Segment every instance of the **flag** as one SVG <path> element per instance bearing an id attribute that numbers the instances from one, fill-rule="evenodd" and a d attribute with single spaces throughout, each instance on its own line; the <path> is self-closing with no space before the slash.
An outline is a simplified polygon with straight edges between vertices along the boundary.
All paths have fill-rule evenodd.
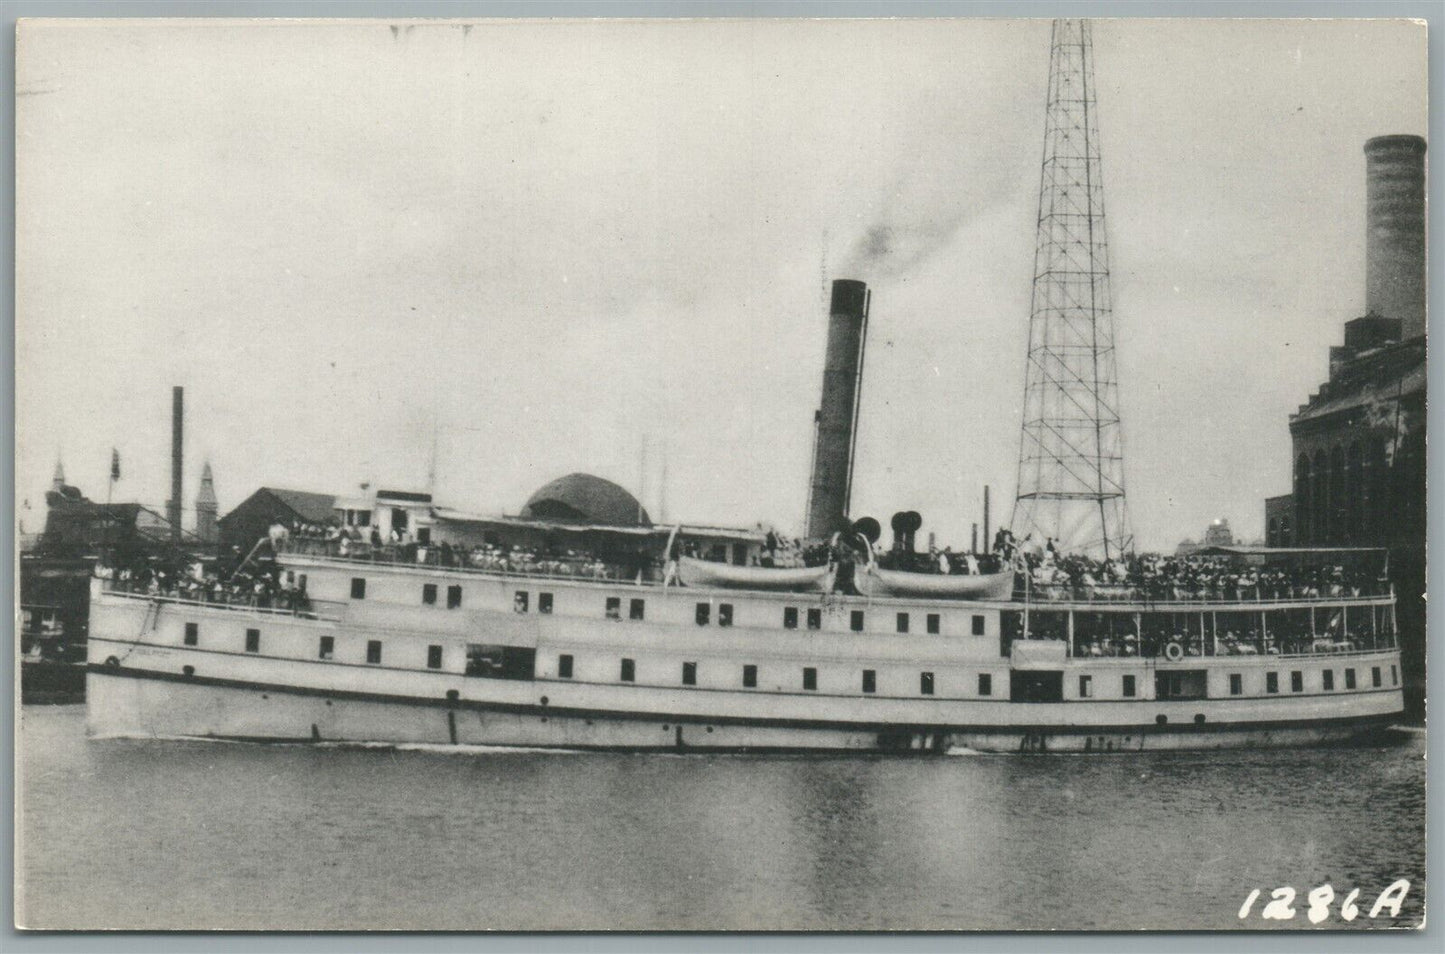
<path id="1" fill-rule="evenodd" d="M 121 473 L 120 460 L 117 449 L 113 448 L 110 473 L 110 479 L 113 483 L 121 478 Z"/>

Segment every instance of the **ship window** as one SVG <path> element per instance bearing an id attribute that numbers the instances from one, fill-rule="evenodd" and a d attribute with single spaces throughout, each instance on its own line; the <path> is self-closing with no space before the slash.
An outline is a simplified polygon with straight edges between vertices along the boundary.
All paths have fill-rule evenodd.
<path id="1" fill-rule="evenodd" d="M 1062 702 L 1064 697 L 1063 671 L 1022 671 L 1014 670 L 1009 673 L 1010 684 L 1009 699 L 1011 703 L 1051 703 Z"/>
<path id="2" fill-rule="evenodd" d="M 1278 693 L 1279 689 L 1278 672 L 1268 672 L 1266 675 L 1266 689 L 1267 693 Z"/>
<path id="3" fill-rule="evenodd" d="M 709 624 L 710 620 L 710 604 L 705 602 L 700 602 L 696 604 L 695 613 L 695 621 L 698 626 L 705 626 Z"/>
<path id="4" fill-rule="evenodd" d="M 1303 680 L 1301 671 L 1291 671 L 1291 692 L 1303 692 Z"/>
<path id="5" fill-rule="evenodd" d="M 558 660 L 557 674 L 559 678 L 573 678 L 573 656 L 569 654 L 560 654 Z"/>
<path id="6" fill-rule="evenodd" d="M 452 585 L 448 587 L 447 596 L 447 608 L 452 609 L 460 607 L 462 602 L 462 587 L 459 585 Z"/>
<path id="7" fill-rule="evenodd" d="M 352 578 L 350 585 L 350 597 L 353 599 L 364 599 L 366 588 L 366 578 Z"/>
<path id="8" fill-rule="evenodd" d="M 920 693 L 923 695 L 934 695 L 934 674 L 931 672 L 922 672 L 920 675 Z"/>
<path id="9" fill-rule="evenodd" d="M 302 573 L 298 575 L 297 587 L 298 591 L 304 595 L 307 591 L 307 581 L 308 583 L 307 574 Z"/>
<path id="10" fill-rule="evenodd" d="M 329 660 L 333 659 L 335 642 L 334 637 L 328 635 L 319 637 L 318 658 L 322 660 Z"/>
<path id="11" fill-rule="evenodd" d="M 1397 665 L 1393 664 L 1391 666 L 1392 685 L 1398 686 L 1399 682 L 1399 677 Z"/>
<path id="12" fill-rule="evenodd" d="M 629 615 L 631 620 L 642 621 L 645 616 L 645 600 L 640 598 L 633 598 L 630 600 Z"/>
<path id="13" fill-rule="evenodd" d="M 443 662 L 443 647 L 439 645 L 428 645 L 427 667 L 431 669 L 441 669 Z"/>
<path id="14" fill-rule="evenodd" d="M 930 634 L 940 634 L 940 614 L 935 613 L 927 614 L 926 622 L 927 624 L 927 632 Z"/>
<path id="15" fill-rule="evenodd" d="M 1330 691 L 1334 689 L 1334 676 L 1333 671 L 1329 669 L 1322 670 L 1322 688 L 1326 691 Z"/>
<path id="16" fill-rule="evenodd" d="M 198 643 L 198 623 L 192 622 L 185 623 L 184 644 L 188 646 L 196 646 Z"/>
<path id="17" fill-rule="evenodd" d="M 697 675 L 697 662 L 684 662 L 682 665 L 682 684 L 691 686 L 696 685 Z"/>
<path id="18" fill-rule="evenodd" d="M 864 628 L 864 612 L 861 610 L 852 610 L 850 617 L 850 628 L 855 632 L 862 632 Z"/>
<path id="19" fill-rule="evenodd" d="M 535 648 L 493 644 L 472 644 L 467 645 L 467 658 L 465 674 L 469 676 L 502 679 L 529 680 L 535 678 Z"/>
<path id="20" fill-rule="evenodd" d="M 896 624 L 898 633 L 905 634 L 909 632 L 909 627 L 910 623 L 909 614 L 905 612 L 899 612 L 897 616 Z"/>
<path id="21" fill-rule="evenodd" d="M 729 603 L 721 603 L 718 607 L 718 625 L 725 627 L 731 626 L 733 622 L 733 605 Z"/>
<path id="22" fill-rule="evenodd" d="M 1207 698 L 1207 673 L 1203 670 L 1189 670 L 1185 671 L 1175 671 L 1155 672 L 1155 699 L 1200 699 Z"/>
<path id="23" fill-rule="evenodd" d="M 551 614 L 553 609 L 553 594 L 548 592 L 538 593 L 537 611 L 542 614 Z"/>
<path id="24" fill-rule="evenodd" d="M 249 653 L 258 653 L 260 650 L 260 629 L 248 628 L 246 632 L 245 647 L 245 651 Z"/>
<path id="25" fill-rule="evenodd" d="M 527 613 L 529 608 L 529 593 L 526 591 L 516 591 L 514 595 L 514 612 L 519 613 Z"/>
<path id="26" fill-rule="evenodd" d="M 991 674 L 987 673 L 978 674 L 977 689 L 979 696 L 990 696 L 992 688 Z"/>
<path id="27" fill-rule="evenodd" d="M 798 611 L 796 607 L 785 607 L 783 615 L 783 624 L 786 629 L 796 629 L 798 625 Z"/>
<path id="28" fill-rule="evenodd" d="M 368 664 L 380 664 L 382 660 L 382 643 L 377 640 L 369 640 L 367 643 L 366 660 Z"/>
<path id="29" fill-rule="evenodd" d="M 1230 695 L 1242 695 L 1242 674 L 1235 673 L 1229 675 Z"/>
<path id="30" fill-rule="evenodd" d="M 631 682 L 635 681 L 635 661 L 632 659 L 625 658 L 621 660 L 620 673 L 620 681 Z"/>
<path id="31" fill-rule="evenodd" d="M 1381 668 L 1377 666 L 1378 667 L 1372 667 L 1372 686 L 1377 688 L 1382 686 Z"/>
<path id="32" fill-rule="evenodd" d="M 371 510 L 358 510 L 355 512 L 356 526 L 366 527 L 370 525 L 371 521 Z"/>
<path id="33" fill-rule="evenodd" d="M 614 620 L 620 620 L 620 597 L 608 597 L 605 604 L 606 614 L 606 618 Z"/>
<path id="34" fill-rule="evenodd" d="M 817 672 L 816 668 L 810 667 L 803 668 L 803 689 L 810 691 L 816 690 L 817 686 Z"/>
<path id="35" fill-rule="evenodd" d="M 1084 699 L 1091 698 L 1093 694 L 1092 685 L 1092 675 L 1079 675 L 1079 697 Z"/>
<path id="36" fill-rule="evenodd" d="M 1353 690 L 1357 688 L 1356 671 L 1354 668 L 1347 668 L 1345 671 L 1345 686 L 1347 690 Z"/>
<path id="37" fill-rule="evenodd" d="M 743 686 L 746 688 L 756 688 L 757 684 L 757 666 L 753 664 L 745 664 L 743 667 Z"/>
<path id="38" fill-rule="evenodd" d="M 817 630 L 821 629 L 822 615 L 821 609 L 817 608 L 810 608 L 807 612 L 807 628 L 810 630 Z"/>
<path id="39" fill-rule="evenodd" d="M 985 635 L 986 629 L 985 616 L 978 614 L 974 614 L 971 619 L 972 631 L 972 635 L 979 636 Z"/>
<path id="40" fill-rule="evenodd" d="M 294 585 L 295 581 L 295 575 L 294 571 L 287 570 L 285 574 L 286 583 L 290 585 Z"/>
<path id="41" fill-rule="evenodd" d="M 1136 677 L 1131 674 L 1127 674 L 1122 677 L 1122 694 L 1126 697 L 1136 697 Z"/>
<path id="42" fill-rule="evenodd" d="M 433 583 L 423 584 L 422 602 L 427 605 L 434 605 L 437 601 L 437 585 Z"/>
<path id="43" fill-rule="evenodd" d="M 865 693 L 872 693 L 876 692 L 876 671 L 870 669 L 862 671 L 862 691 Z"/>

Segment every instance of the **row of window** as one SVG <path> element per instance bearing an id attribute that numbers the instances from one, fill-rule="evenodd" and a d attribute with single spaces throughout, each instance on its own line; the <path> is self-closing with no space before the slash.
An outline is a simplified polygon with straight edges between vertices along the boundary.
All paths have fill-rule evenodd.
<path id="1" fill-rule="evenodd" d="M 1180 685 L 1160 686 L 1159 698 L 1175 696 L 1203 696 L 1203 685 L 1193 688 L 1182 683 L 1183 677 L 1197 675 L 1193 673 L 1160 673 L 1161 677 L 1180 677 Z M 318 644 L 318 659 L 328 661 L 335 659 L 335 636 L 321 635 Z M 380 666 L 383 656 L 382 640 L 367 640 L 365 662 Z M 261 649 L 261 631 L 257 628 L 247 628 L 245 635 L 245 653 L 259 653 Z M 681 685 L 696 685 L 698 664 L 694 661 L 682 662 Z M 443 666 L 443 646 L 428 645 L 427 668 L 440 670 Z M 574 656 L 562 653 L 559 657 L 557 670 L 559 678 L 573 678 Z M 199 623 L 187 621 L 184 628 L 183 645 L 195 647 L 199 644 Z M 1079 698 L 1094 698 L 1094 674 L 1079 674 Z M 876 692 L 877 682 L 876 670 L 864 669 L 861 676 L 861 691 L 867 695 Z M 1137 683 L 1135 674 L 1122 674 L 1121 687 L 1123 698 L 1137 698 Z M 817 687 L 817 668 L 803 666 L 801 676 L 802 689 L 813 692 Z M 741 678 L 743 688 L 755 688 L 757 684 L 757 665 L 743 664 Z M 635 659 L 625 658 L 620 661 L 620 681 L 635 682 Z M 936 686 L 933 672 L 920 672 L 919 694 L 933 695 Z M 1229 691 L 1232 696 L 1243 695 L 1243 674 L 1232 672 L 1229 676 Z M 979 673 L 976 693 L 980 696 L 991 696 L 991 674 Z M 1266 693 L 1279 694 L 1279 671 L 1267 671 L 1266 676 Z M 1303 670 L 1290 671 L 1290 692 L 1303 692 Z M 1357 674 L 1355 668 L 1344 668 L 1344 689 L 1357 690 Z M 1335 671 L 1325 668 L 1321 672 L 1323 690 L 1335 690 Z M 1382 668 L 1374 665 L 1371 669 L 1371 686 L 1379 689 L 1383 684 Z M 1390 666 L 1392 686 L 1399 685 L 1398 666 Z M 469 646 L 469 674 L 472 650 L 485 647 Z"/>
<path id="2" fill-rule="evenodd" d="M 732 603 L 717 603 L 716 624 L 721 627 L 733 626 L 734 608 Z M 712 602 L 698 602 L 695 607 L 695 623 L 701 627 L 712 624 Z M 630 598 L 627 618 L 637 622 L 645 619 L 645 599 Z M 530 592 L 523 589 L 514 592 L 514 612 L 525 613 L 530 612 Z M 605 601 L 605 615 L 607 619 L 621 620 L 621 597 L 607 597 Z M 785 607 L 783 611 L 783 626 L 787 629 L 798 629 L 800 616 L 798 607 Z M 822 629 L 822 608 L 809 608 L 806 612 L 807 630 Z M 540 592 L 537 599 L 537 612 L 550 615 L 553 610 L 553 593 Z M 934 635 L 941 633 L 941 614 L 928 612 L 925 616 L 926 633 Z M 461 585 L 451 585 L 447 592 L 447 608 L 459 608 L 463 599 Z M 424 605 L 436 605 L 439 587 L 433 583 L 423 584 L 422 601 Z M 865 614 L 863 610 L 851 610 L 850 615 L 850 630 L 857 632 L 865 631 Z M 986 635 L 986 621 L 982 613 L 971 616 L 971 634 L 977 636 Z M 911 631 L 911 615 L 900 611 L 896 616 L 896 631 L 902 635 Z M 365 599 L 366 582 L 365 578 L 353 578 L 351 582 L 351 598 Z"/>
<path id="3" fill-rule="evenodd" d="M 686 661 L 681 664 L 680 685 L 693 686 L 697 684 L 697 661 Z M 621 682 L 636 682 L 636 660 L 624 657 L 620 660 L 619 677 Z M 741 684 L 743 688 L 757 688 L 758 668 L 756 664 L 744 664 L 741 668 Z M 558 658 L 557 672 L 558 678 L 571 679 L 574 673 L 574 656 L 562 653 Z M 801 672 L 801 688 L 806 691 L 817 691 L 817 667 L 802 667 Z M 877 670 L 866 669 L 861 672 L 861 691 L 867 695 L 877 691 Z M 933 672 L 919 672 L 919 692 L 923 695 L 935 695 L 935 676 Z M 979 673 L 977 679 L 977 695 L 989 697 L 992 693 L 992 675 L 987 673 Z"/>
<path id="4" fill-rule="evenodd" d="M 1279 692 L 1279 672 L 1266 672 L 1266 693 L 1275 694 Z M 1321 670 L 1323 691 L 1335 691 L 1335 672 L 1331 669 Z M 1292 692 L 1303 692 L 1303 672 L 1298 670 L 1290 671 L 1290 688 Z M 1357 688 L 1357 677 L 1355 668 L 1345 668 L 1344 673 L 1344 689 L 1353 690 Z M 1232 695 L 1242 694 L 1242 677 L 1238 674 L 1230 674 L 1230 691 Z M 1380 688 L 1383 684 L 1381 667 L 1375 665 L 1371 670 L 1371 684 L 1373 688 Z M 1399 686 L 1398 666 L 1392 664 L 1390 668 L 1392 685 Z"/>

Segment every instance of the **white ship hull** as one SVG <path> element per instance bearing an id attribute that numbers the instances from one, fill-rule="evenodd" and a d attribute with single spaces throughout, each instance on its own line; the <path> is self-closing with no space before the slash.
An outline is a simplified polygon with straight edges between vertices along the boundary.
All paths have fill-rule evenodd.
<path id="1" fill-rule="evenodd" d="M 1002 646 L 1003 619 L 1018 605 L 877 600 L 805 594 L 704 592 L 624 584 L 507 578 L 431 568 L 298 560 L 321 618 L 95 592 L 92 597 L 87 694 L 91 735 L 278 741 L 547 747 L 581 749 L 915 752 L 1097 752 L 1316 744 L 1346 740 L 1387 724 L 1402 711 L 1398 651 L 1392 648 L 1300 656 L 1206 656 L 1171 662 L 1154 658 L 1070 656 L 1062 642 L 1023 640 Z M 505 648 L 526 662 L 512 674 L 473 665 L 478 644 Z M 462 588 L 457 606 L 419 605 L 422 585 Z M 1021 685 L 1039 675 L 1053 680 L 1059 696 L 1047 701 L 1023 701 Z M 1171 678 L 1183 674 L 1197 683 L 1197 697 L 1167 698 Z"/>
<path id="2" fill-rule="evenodd" d="M 694 716 L 591 713 L 584 715 L 509 711 L 474 702 L 453 704 L 329 695 L 207 682 L 163 680 L 94 669 L 86 688 L 91 709 L 90 734 L 98 738 L 200 739 L 284 743 L 418 744 L 594 750 L 758 752 L 914 752 L 925 754 L 1008 753 L 1083 753 L 1285 747 L 1341 743 L 1372 734 L 1389 724 L 1394 713 L 1345 719 L 1259 724 L 1216 724 L 1204 732 L 1181 726 L 1090 727 L 1036 723 L 1015 726 L 965 727 L 879 726 L 844 728 L 765 724 L 766 720 L 727 721 Z"/>

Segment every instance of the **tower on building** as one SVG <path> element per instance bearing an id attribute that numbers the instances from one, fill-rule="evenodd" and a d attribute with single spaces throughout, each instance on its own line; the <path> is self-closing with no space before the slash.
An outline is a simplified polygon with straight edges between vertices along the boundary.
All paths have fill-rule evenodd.
<path id="1" fill-rule="evenodd" d="M 199 488 L 195 502 L 196 521 L 195 532 L 198 541 L 203 544 L 215 544 L 218 539 L 217 519 L 218 505 L 214 490 L 212 472 L 208 460 L 204 465 Z"/>
<path id="2" fill-rule="evenodd" d="M 1090 24 L 1087 20 L 1061 19 L 1053 22 L 1049 79 L 1020 452 L 1012 531 L 1019 539 L 1031 534 L 1039 544 L 1052 537 L 1060 549 L 1111 558 L 1132 550 L 1133 542 L 1126 508 L 1112 310 Z"/>
<path id="3" fill-rule="evenodd" d="M 52 481 L 52 492 L 61 493 L 65 485 L 65 478 L 62 461 L 57 458 Z"/>

